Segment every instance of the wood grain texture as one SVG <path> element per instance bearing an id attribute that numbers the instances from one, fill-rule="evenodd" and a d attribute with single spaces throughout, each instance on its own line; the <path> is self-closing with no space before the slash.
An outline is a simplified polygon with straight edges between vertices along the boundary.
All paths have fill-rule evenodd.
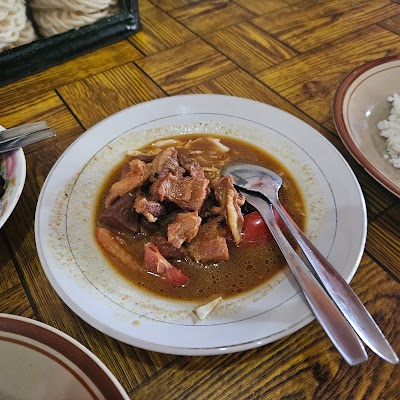
<path id="1" fill-rule="evenodd" d="M 18 275 L 13 261 L 4 241 L 5 236 L 0 231 L 0 294 L 17 285 L 21 283 Z"/>
<path id="2" fill-rule="evenodd" d="M 36 96 L 29 101 L 12 102 L 8 106 L 3 108 L 1 115 L 1 121 L 4 126 L 9 128 L 23 124 L 41 121 L 46 121 L 51 129 L 55 130 L 56 136 L 49 139 L 44 142 L 33 144 L 24 148 L 24 152 L 26 156 L 41 150 L 44 146 L 44 152 L 48 152 L 47 147 L 57 143 L 63 143 L 59 151 L 52 156 L 47 158 L 52 166 L 53 161 L 53 157 L 63 151 L 65 145 L 70 143 L 82 133 L 82 129 L 56 93 L 52 92 L 47 92 Z M 30 166 L 28 160 L 27 165 L 28 170 Z"/>
<path id="3" fill-rule="evenodd" d="M 286 4 L 291 5 L 292 5 L 303 2 L 305 0 L 284 0 Z"/>
<path id="4" fill-rule="evenodd" d="M 195 35 L 182 25 L 162 11 L 155 7 L 143 10 L 140 15 L 143 26 L 143 30 L 128 38 L 129 41 L 145 55 L 150 55 L 181 44 L 193 39 L 197 37 Z"/>
<path id="5" fill-rule="evenodd" d="M 62 87 L 58 91 L 60 95 L 67 104 L 74 115 L 86 129 L 92 126 L 103 119 L 119 111 L 136 104 L 165 96 L 164 92 L 140 70 L 132 64 L 129 64 L 113 69 Z"/>
<path id="6" fill-rule="evenodd" d="M 379 25 L 395 33 L 400 35 L 400 11 L 399 13 L 395 15 L 380 22 Z M 400 6 L 400 3 L 398 3 L 399 4 Z"/>
<path id="7" fill-rule="evenodd" d="M 116 66 L 122 65 L 142 57 L 140 52 L 126 41 L 121 41 L 107 47 L 107 49 L 102 48 L 78 58 L 72 60 L 20 80 L 14 83 L 0 87 L 0 107 L 5 107 L 16 101 L 20 101 L 29 97 L 33 97 L 58 87 L 92 75 Z"/>
<path id="8" fill-rule="evenodd" d="M 305 52 L 354 32 L 358 31 L 364 28 L 396 14 L 400 11 L 399 6 L 388 0 L 378 0 L 371 2 L 360 0 L 349 1 L 345 0 L 324 1 L 316 0 L 306 0 L 291 7 L 283 8 L 273 13 L 254 19 L 253 23 L 300 52 Z"/>
<path id="9" fill-rule="evenodd" d="M 245 71 L 241 69 L 237 69 L 233 71 L 209 80 L 206 82 L 180 92 L 180 94 L 202 93 L 211 94 L 222 94 L 247 98 L 267 104 L 278 108 L 290 113 L 309 124 L 322 134 L 331 138 L 332 134 L 299 110 L 275 92 L 262 84 L 261 82 Z"/>
<path id="10" fill-rule="evenodd" d="M 149 9 L 154 8 L 154 4 L 151 3 L 150 0 L 138 0 L 139 14 L 140 18 L 142 15 L 142 13 Z"/>
<path id="11" fill-rule="evenodd" d="M 180 46 L 149 56 L 137 61 L 136 64 L 154 81 L 164 90 L 170 95 L 191 87 L 235 68 L 233 63 L 220 53 L 200 39 L 195 39 Z"/>
<path id="12" fill-rule="evenodd" d="M 391 54 L 395 54 L 400 48 L 400 36 L 378 26 L 374 25 L 369 28 L 350 35 L 344 38 L 301 55 L 260 72 L 256 76 L 263 82 L 313 118 L 321 122 L 327 120 L 331 115 L 332 100 L 338 84 L 344 76 L 365 62 Z"/>
<path id="13" fill-rule="evenodd" d="M 35 313 L 30 304 L 29 300 L 22 284 L 20 283 L 4 291 L 0 291 L 0 313 L 12 314 L 22 316 L 28 318 L 36 319 Z"/>
<path id="14" fill-rule="evenodd" d="M 369 254 L 375 259 L 377 259 L 386 270 L 391 272 L 396 277 L 400 278 L 400 265 L 398 262 L 398 255 L 400 251 L 400 234 L 399 230 L 400 220 L 400 203 L 398 203 L 386 212 L 374 219 L 369 225 L 369 235 L 368 233 L 366 248 Z"/>
<path id="15" fill-rule="evenodd" d="M 200 36 L 216 31 L 220 29 L 246 20 L 252 17 L 253 14 L 231 2 L 226 0 L 206 0 L 204 1 L 191 3 L 187 6 L 170 11 L 169 14 L 193 32 Z"/>
<path id="16" fill-rule="evenodd" d="M 234 0 L 234 4 L 235 3 L 245 9 L 256 15 L 267 15 L 272 12 L 288 6 L 288 3 L 283 0 L 270 0 L 266 1 L 254 0 Z"/>
<path id="17" fill-rule="evenodd" d="M 275 39 L 249 23 L 243 22 L 218 31 L 204 37 L 205 40 L 230 59 L 249 72 L 254 74 L 274 65 L 294 57 L 298 53 Z"/>
<path id="18" fill-rule="evenodd" d="M 153 4 L 161 9 L 165 11 L 169 11 L 173 10 L 177 8 L 181 8 L 199 2 L 204 1 L 202 0 L 148 0 Z"/>

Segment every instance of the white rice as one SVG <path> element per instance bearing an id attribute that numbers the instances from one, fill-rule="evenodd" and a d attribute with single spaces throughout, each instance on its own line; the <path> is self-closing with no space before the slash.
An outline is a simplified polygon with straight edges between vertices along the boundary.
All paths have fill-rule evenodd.
<path id="1" fill-rule="evenodd" d="M 377 126 L 380 131 L 380 135 L 386 139 L 386 153 L 383 158 L 387 159 L 395 168 L 400 168 L 400 96 L 396 93 L 391 96 L 389 96 L 387 100 L 392 103 L 390 114 L 387 119 L 382 121 L 378 122 Z"/>

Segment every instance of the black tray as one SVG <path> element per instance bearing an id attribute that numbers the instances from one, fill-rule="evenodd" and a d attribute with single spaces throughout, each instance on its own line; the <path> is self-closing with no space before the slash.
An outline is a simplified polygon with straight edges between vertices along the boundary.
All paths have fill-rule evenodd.
<path id="1" fill-rule="evenodd" d="M 100 20 L 92 24 L 44 39 L 39 39 L 29 44 L 23 45 L 0 53 L 0 86 L 7 84 L 32 74 L 43 70 L 99 48 L 131 35 L 140 30 L 140 22 L 138 6 L 138 0 L 123 0 L 124 8 L 117 14 Z"/>

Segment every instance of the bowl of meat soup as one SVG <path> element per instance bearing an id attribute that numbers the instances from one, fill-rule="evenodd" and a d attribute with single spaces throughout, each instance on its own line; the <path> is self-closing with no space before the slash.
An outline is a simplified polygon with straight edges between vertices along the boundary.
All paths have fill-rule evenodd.
<path id="1" fill-rule="evenodd" d="M 201 134 L 172 137 L 154 142 L 139 150 L 129 152 L 105 181 L 98 196 L 95 233 L 97 242 L 110 263 L 116 271 L 138 287 L 146 290 L 157 296 L 180 300 L 205 302 L 216 297 L 221 297 L 225 300 L 264 285 L 287 265 L 259 213 L 245 202 L 245 196 L 236 191 L 232 178 L 221 176 L 220 168 L 234 161 L 251 161 L 272 169 L 284 177 L 285 183 L 281 193 L 281 198 L 287 209 L 300 227 L 305 227 L 306 215 L 304 201 L 300 189 L 291 174 L 272 156 L 243 140 Z"/>
<path id="2" fill-rule="evenodd" d="M 155 270 L 151 275 L 141 271 L 146 254 L 144 250 L 146 242 L 154 241 L 160 250 L 164 246 L 152 238 L 158 232 L 151 232 L 140 236 L 137 241 L 124 234 L 102 239 L 103 243 L 108 240 L 113 249 L 118 243 L 133 253 L 138 271 L 131 271 L 136 267 L 128 267 L 119 260 L 118 254 L 107 252 L 96 236 L 96 229 L 107 229 L 107 224 L 101 218 L 111 187 L 123 174 L 124 166 L 131 158 L 147 156 L 150 151 L 159 145 L 167 153 L 171 147 L 171 141 L 180 141 L 175 146 L 179 152 L 187 143 L 206 138 L 217 141 L 230 151 L 219 158 L 224 160 L 217 167 L 222 168 L 227 162 L 240 160 L 258 162 L 286 175 L 285 184 L 282 190 L 282 200 L 297 217 L 299 224 L 313 237 L 320 235 L 325 215 L 314 212 L 314 217 L 306 223 L 307 211 L 322 209 L 330 199 L 323 196 L 317 180 L 313 179 L 314 171 L 298 159 L 296 154 L 290 152 L 289 143 L 282 143 L 288 162 L 295 162 L 300 173 L 291 174 L 286 166 L 273 155 L 252 144 L 257 142 L 263 135 L 257 130 L 247 130 L 248 140 L 239 139 L 242 127 L 235 127 L 231 125 L 208 125 L 209 132 L 190 133 L 202 129 L 202 125 L 171 126 L 166 130 L 151 129 L 139 132 L 130 132 L 113 141 L 112 145 L 101 149 L 80 174 L 69 197 L 69 208 L 67 218 L 68 244 L 79 264 L 90 281 L 116 303 L 128 307 L 141 315 L 165 322 L 173 320 L 181 324 L 192 325 L 194 321 L 192 312 L 195 307 L 222 295 L 224 300 L 205 323 L 212 323 L 219 320 L 253 317 L 259 311 L 247 306 L 261 299 L 286 278 L 285 264 L 274 242 L 263 245 L 236 248 L 234 242 L 229 243 L 230 260 L 212 259 L 195 258 L 192 241 L 186 248 L 190 251 L 187 264 L 180 258 L 171 262 L 191 278 L 182 286 L 169 282 L 165 279 L 157 279 Z M 127 144 L 140 136 L 157 138 L 151 142 L 132 151 Z M 291 289 L 283 291 L 283 299 L 295 295 L 299 288 L 291 281 Z M 92 269 L 93 262 L 107 265 L 107 269 Z M 300 185 L 303 178 L 307 183 L 307 190 L 304 195 Z M 180 135 L 166 136 L 167 132 L 186 132 Z M 126 199 L 122 196 L 116 207 Z M 149 230 L 147 218 L 142 218 Z M 212 173 L 219 168 L 209 167 Z M 124 252 L 123 259 L 131 257 Z M 199 156 L 200 148 L 193 151 Z M 119 231 L 113 225 L 110 230 Z M 177 210 L 173 209 L 166 219 Z M 115 159 L 115 163 L 110 170 L 110 165 Z M 91 221 L 82 225 L 82 220 Z M 90 243 L 81 238 L 90 238 Z M 92 213 L 94 203 L 96 212 Z M 92 244 L 95 237 L 96 247 Z M 214 218 L 205 218 L 205 222 Z M 119 289 L 115 290 L 116 281 Z M 211 206 L 218 206 L 217 202 Z"/>
<path id="3" fill-rule="evenodd" d="M 332 146 L 309 126 L 286 113 L 261 103 L 227 96 L 195 95 L 169 98 L 143 104 L 126 110 L 102 122 L 84 135 L 60 158 L 47 179 L 39 200 L 35 227 L 40 259 L 48 278 L 63 300 L 87 322 L 115 338 L 142 348 L 176 354 L 215 354 L 259 346 L 295 331 L 314 318 L 273 242 L 241 248 L 229 234 L 230 224 L 219 208 L 217 184 L 201 187 L 214 197 L 204 215 L 203 207 L 183 208 L 163 192 L 169 202 L 158 201 L 163 206 L 173 207 L 158 215 L 145 208 L 155 199 L 148 196 L 158 176 L 146 177 L 134 199 L 124 199 L 127 193 L 110 194 L 112 186 L 124 179 L 131 169 L 140 172 L 139 161 L 148 166 L 164 153 L 177 148 L 181 173 L 180 180 L 201 182 L 204 173 L 208 180 L 219 179 L 218 171 L 226 162 L 240 160 L 260 163 L 283 174 L 282 201 L 320 250 L 349 282 L 356 269 L 365 243 L 365 207 L 359 186 L 347 164 Z M 194 221 L 200 216 L 200 226 L 219 218 L 217 232 L 222 232 L 227 240 L 229 261 L 223 251 L 216 259 L 199 256 L 198 238 L 185 238 L 183 242 L 184 251 L 191 253 L 191 257 L 163 257 L 184 274 L 185 279 L 170 282 L 156 270 L 133 273 L 121 259 L 96 233 L 100 227 L 114 234 L 104 238 L 141 268 L 145 265 L 145 250 L 148 262 L 163 247 L 151 236 L 162 236 L 168 244 L 168 226 L 177 229 L 177 214 L 190 214 Z M 139 231 L 134 233 L 124 232 L 124 227 L 110 226 L 109 209 L 122 200 L 140 211 Z M 222 301 L 203 321 L 192 311 L 208 301 L 222 297 Z M 204 139 L 221 148 L 221 155 L 208 148 L 195 148 Z M 186 148 L 190 148 L 200 169 L 187 162 Z M 235 198 L 245 217 L 253 212 Z M 208 242 L 219 242 L 220 235 L 215 235 Z M 134 219 L 122 224 L 130 226 L 138 222 Z M 154 225 L 154 217 L 161 223 L 154 231 Z M 197 185 L 189 191 L 196 193 Z M 200 247 L 208 245 L 207 239 Z M 211 155 L 214 161 L 209 165 Z"/>

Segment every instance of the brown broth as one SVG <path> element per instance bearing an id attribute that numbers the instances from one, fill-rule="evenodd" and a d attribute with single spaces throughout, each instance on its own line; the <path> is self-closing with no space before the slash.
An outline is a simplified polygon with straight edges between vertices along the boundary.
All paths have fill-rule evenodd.
<path id="1" fill-rule="evenodd" d="M 177 287 L 160 278 L 142 271 L 131 271 L 113 260 L 103 252 L 115 270 L 135 285 L 156 295 L 173 299 L 193 301 L 208 300 L 216 296 L 227 298 L 253 289 L 272 279 L 286 264 L 274 240 L 264 245 L 255 245 L 245 248 L 230 247 L 230 257 L 228 261 L 204 264 L 188 261 L 172 262 L 175 266 L 183 271 L 189 277 L 188 281 L 184 287 Z M 222 144 L 230 148 L 230 162 L 235 161 L 251 162 L 268 168 L 283 176 L 284 184 L 280 192 L 280 200 L 300 228 L 304 229 L 306 219 L 304 201 L 298 186 L 289 171 L 276 159 L 262 150 L 239 139 L 203 134 L 205 135 L 185 135 L 184 140 L 194 139 L 207 136 L 219 138 Z M 119 179 L 120 169 L 126 158 L 112 170 L 100 190 L 100 194 L 97 199 L 96 216 L 96 222 L 104 207 L 104 200 L 112 184 Z M 142 235 L 137 235 L 133 238 L 128 238 L 133 253 L 140 263 L 143 258 L 143 248 L 146 238 Z M 182 136 L 177 136 L 176 139 L 183 140 Z M 145 145 L 142 150 L 150 147 Z"/>

